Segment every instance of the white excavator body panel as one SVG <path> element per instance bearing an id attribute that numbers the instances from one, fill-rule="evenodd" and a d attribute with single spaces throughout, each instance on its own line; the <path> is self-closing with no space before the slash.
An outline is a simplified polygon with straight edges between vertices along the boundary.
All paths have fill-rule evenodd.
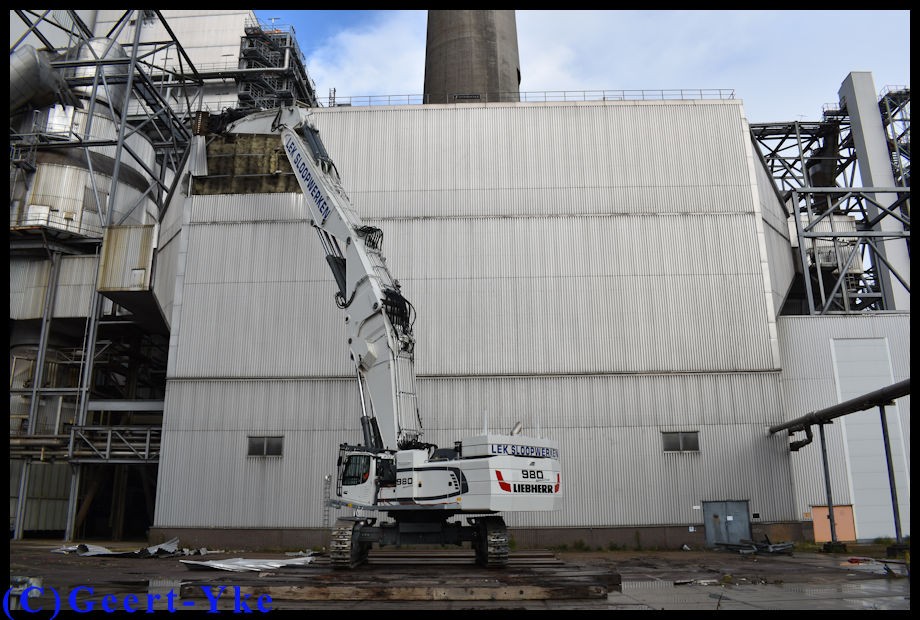
<path id="1" fill-rule="evenodd" d="M 483 435 L 470 439 L 470 451 L 474 454 L 468 454 L 466 441 L 461 446 L 461 455 L 454 458 L 430 458 L 426 450 L 408 450 L 396 452 L 396 479 L 387 480 L 380 476 L 376 478 L 376 493 L 368 486 L 374 477 L 374 468 L 359 484 L 345 485 L 339 499 L 341 504 L 369 510 L 391 511 L 440 509 L 461 513 L 526 512 L 558 510 L 561 506 L 563 497 L 559 448 L 555 442 L 542 438 L 500 435 Z M 345 470 L 345 478 L 357 483 L 355 475 Z"/>

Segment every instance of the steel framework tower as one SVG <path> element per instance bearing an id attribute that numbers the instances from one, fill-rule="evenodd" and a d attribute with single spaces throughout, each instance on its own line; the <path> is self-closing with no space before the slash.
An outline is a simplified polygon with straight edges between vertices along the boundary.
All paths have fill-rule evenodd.
<path id="1" fill-rule="evenodd" d="M 909 88 L 903 87 L 889 89 L 876 99 L 870 74 L 851 73 L 841 88 L 839 105 L 825 107 L 823 121 L 761 124 L 751 124 L 752 135 L 779 190 L 794 227 L 793 242 L 798 251 L 799 283 L 788 298 L 783 314 L 805 314 L 848 313 L 866 311 L 909 310 L 910 276 L 909 253 L 910 227 L 910 165 Z"/>
<path id="2" fill-rule="evenodd" d="M 112 537 L 124 534 L 125 508 L 146 510 L 152 521 L 152 501 L 127 502 L 131 477 L 137 494 L 151 498 L 159 452 L 168 329 L 151 296 L 150 270 L 156 229 L 176 186 L 192 138 L 190 126 L 203 82 L 176 39 L 145 41 L 141 34 L 144 24 L 166 23 L 159 11 L 126 11 L 101 38 L 72 10 L 38 11 L 15 10 L 23 33 L 11 46 L 10 191 L 11 325 L 10 468 L 19 472 L 13 535 L 22 538 L 31 504 L 46 500 L 61 505 L 61 495 L 44 496 L 38 487 L 68 487 L 65 537 L 70 538 L 97 496 L 112 492 Z M 57 529 L 60 519 L 51 524 L 40 517 L 44 509 L 31 510 L 30 529 Z M 182 91 L 178 101 L 167 94 L 170 87 Z"/>
<path id="3" fill-rule="evenodd" d="M 143 525 L 151 524 L 161 438 L 170 320 L 155 293 L 154 265 L 158 251 L 175 233 L 162 236 L 170 225 L 166 212 L 174 197 L 181 195 L 182 171 L 199 166 L 208 123 L 221 124 L 249 111 L 298 102 L 316 106 L 314 89 L 292 27 L 266 27 L 250 11 L 169 12 L 182 22 L 175 31 L 162 11 L 10 10 L 11 471 L 18 478 L 10 497 L 16 497 L 10 530 L 21 538 L 26 529 L 115 537 L 143 534 Z M 112 524 L 104 533 L 86 530 L 95 512 L 98 522 Z M 229 43 L 240 51 L 230 61 L 217 60 Z M 141 524 L 140 532 L 124 532 L 127 524 Z M 189 54 L 204 61 L 199 72 Z M 176 33 L 185 32 L 184 47 Z"/>

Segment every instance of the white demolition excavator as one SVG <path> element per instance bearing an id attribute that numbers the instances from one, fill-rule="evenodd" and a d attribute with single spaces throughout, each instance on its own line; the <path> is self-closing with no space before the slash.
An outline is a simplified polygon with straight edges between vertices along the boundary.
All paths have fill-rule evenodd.
<path id="1" fill-rule="evenodd" d="M 329 553 L 333 567 L 352 568 L 365 562 L 371 546 L 432 545 L 459 545 L 468 542 L 481 566 L 502 567 L 508 562 L 509 540 L 506 525 L 500 513 L 559 510 L 563 495 L 558 441 L 520 434 L 520 423 L 508 434 L 485 433 L 457 441 L 447 449 L 422 441 L 423 430 L 417 404 L 413 327 L 415 312 L 388 269 L 383 254 L 383 232 L 362 222 L 343 189 L 337 170 L 310 119 L 310 109 L 296 105 L 251 114 L 227 126 L 227 132 L 253 134 L 277 133 L 306 200 L 305 214 L 317 232 L 336 286 L 335 301 L 344 314 L 347 342 L 356 371 L 361 407 L 362 445 L 340 444 L 335 494 L 329 501 L 332 506 L 349 508 L 353 516 L 338 518 L 332 532 Z"/>

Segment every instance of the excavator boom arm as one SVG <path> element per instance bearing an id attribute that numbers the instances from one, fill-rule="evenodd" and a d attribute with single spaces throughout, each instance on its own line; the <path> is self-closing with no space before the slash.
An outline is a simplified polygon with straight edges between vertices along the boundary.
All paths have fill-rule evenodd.
<path id="1" fill-rule="evenodd" d="M 301 108 L 287 108 L 278 112 L 272 124 L 273 131 L 280 131 L 283 149 L 304 195 L 312 225 L 316 228 L 336 285 L 336 302 L 344 312 L 347 341 L 358 375 L 371 406 L 369 416 L 378 428 L 372 448 L 392 450 L 421 446 L 422 427 L 417 404 L 413 333 L 414 311 L 400 290 L 400 285 L 389 272 L 382 251 L 383 232 L 378 228 L 365 225 L 354 209 L 340 182 L 337 170 L 325 150 L 317 130 L 309 120 L 309 113 Z"/>

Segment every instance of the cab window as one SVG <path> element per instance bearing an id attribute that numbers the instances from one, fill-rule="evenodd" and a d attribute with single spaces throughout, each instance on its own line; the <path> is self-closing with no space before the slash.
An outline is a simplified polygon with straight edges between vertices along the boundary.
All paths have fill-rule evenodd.
<path id="1" fill-rule="evenodd" d="M 343 485 L 357 485 L 362 484 L 368 480 L 370 467 L 370 455 L 352 455 L 347 458 L 344 470 L 342 481 Z"/>

